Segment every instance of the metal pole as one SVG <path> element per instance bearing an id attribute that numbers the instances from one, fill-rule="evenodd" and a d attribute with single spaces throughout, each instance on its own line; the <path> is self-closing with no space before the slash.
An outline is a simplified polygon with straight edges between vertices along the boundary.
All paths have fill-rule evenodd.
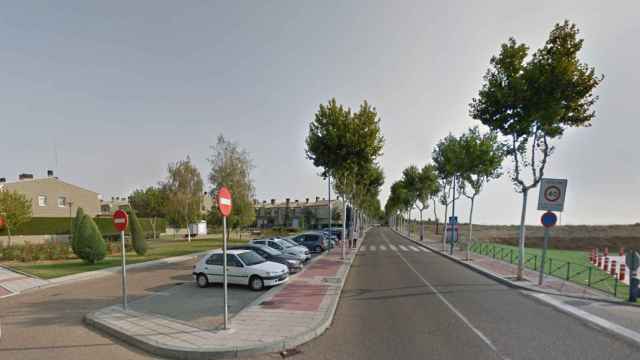
<path id="1" fill-rule="evenodd" d="M 332 234 L 333 234 L 331 229 L 332 225 L 332 215 L 331 196 L 331 178 L 329 175 L 328 180 L 328 209 L 329 213 L 328 218 L 328 223 L 329 237 L 331 240 Z"/>
<path id="2" fill-rule="evenodd" d="M 456 177 L 454 174 L 453 181 L 453 190 L 452 205 L 451 224 L 451 236 L 450 251 L 450 255 L 453 255 L 454 244 L 455 238 L 457 233 L 454 221 L 455 217 L 455 204 L 456 182 Z"/>
<path id="3" fill-rule="evenodd" d="M 224 299 L 224 330 L 229 329 L 228 316 L 228 291 L 227 268 L 227 239 L 228 235 L 227 228 L 227 217 L 223 215 L 223 277 Z"/>
<path id="4" fill-rule="evenodd" d="M 125 232 L 121 230 L 121 240 L 122 262 L 122 303 L 124 311 L 128 310 L 127 305 L 127 291 L 126 268 L 126 257 L 125 236 Z"/>
<path id="5" fill-rule="evenodd" d="M 345 259 L 345 253 L 346 249 L 345 248 L 347 239 L 346 226 L 346 214 L 347 206 L 345 197 L 344 196 L 342 197 L 343 201 L 343 225 L 342 242 L 342 246 L 341 259 Z"/>
<path id="6" fill-rule="evenodd" d="M 545 227 L 544 232 L 544 242 L 542 254 L 541 259 L 541 264 L 539 273 L 538 286 L 542 286 L 543 282 L 544 272 L 545 261 L 549 238 L 550 232 L 548 227 Z"/>

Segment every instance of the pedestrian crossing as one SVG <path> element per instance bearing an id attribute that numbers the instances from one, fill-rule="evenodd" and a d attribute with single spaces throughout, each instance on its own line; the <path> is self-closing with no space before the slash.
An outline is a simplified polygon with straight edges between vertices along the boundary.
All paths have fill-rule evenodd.
<path id="1" fill-rule="evenodd" d="M 393 244 L 385 245 L 382 244 L 378 245 L 364 245 L 360 248 L 359 252 L 368 252 L 385 251 L 389 250 L 393 251 L 416 252 L 425 252 L 429 253 L 432 252 L 428 249 L 420 246 L 406 245 L 408 246 L 400 245 L 391 245 Z"/>

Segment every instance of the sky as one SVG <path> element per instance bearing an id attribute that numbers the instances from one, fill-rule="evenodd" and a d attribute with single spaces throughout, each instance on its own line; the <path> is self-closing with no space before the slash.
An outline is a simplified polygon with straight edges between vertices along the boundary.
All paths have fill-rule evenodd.
<path id="1" fill-rule="evenodd" d="M 191 157 L 208 183 L 210 147 L 220 133 L 250 151 L 255 167 L 253 174 L 258 200 L 326 197 L 327 186 L 306 156 L 304 140 L 317 107 L 331 98 L 354 109 L 365 99 L 377 108 L 386 143 L 381 161 L 386 177 L 380 201 L 385 204 L 390 184 L 400 178 L 402 169 L 412 164 L 422 166 L 429 161 L 434 144 L 449 133 L 458 134 L 479 123 L 468 116 L 468 104 L 478 92 L 490 58 L 511 35 L 534 49 L 542 46 L 554 24 L 567 18 L 578 25 L 585 42 L 580 58 L 606 77 L 595 93 L 600 97 L 592 127 L 567 131 L 547 167 L 546 176 L 569 179 L 562 224 L 619 224 L 640 222 L 640 208 L 635 191 L 640 181 L 640 158 L 636 153 L 640 128 L 637 108 L 640 54 L 640 1 L 563 1 L 392 1 L 235 1 L 150 1 L 76 1 L 56 2 L 24 1 L 4 3 L 0 16 L 0 176 L 13 182 L 22 171 L 43 177 L 50 168 L 63 180 L 100 192 L 104 198 L 127 195 L 134 189 L 157 184 L 166 177 L 168 163 Z M 487 184 L 475 203 L 474 222 L 486 224 L 518 224 L 522 199 L 506 177 Z M 537 188 L 528 204 L 527 223 L 538 223 Z M 468 216 L 468 201 L 460 200 L 456 211 L 463 220 Z M 431 208 L 424 215 L 434 216 Z"/>

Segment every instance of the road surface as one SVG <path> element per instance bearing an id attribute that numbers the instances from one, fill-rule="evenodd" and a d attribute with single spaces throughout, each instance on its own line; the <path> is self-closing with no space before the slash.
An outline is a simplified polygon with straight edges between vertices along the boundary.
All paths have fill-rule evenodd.
<path id="1" fill-rule="evenodd" d="M 554 309 L 440 256 L 420 249 L 387 228 L 377 228 L 370 231 L 351 269 L 333 324 L 324 335 L 298 348 L 303 352 L 291 359 L 350 359 L 355 360 L 390 359 L 628 359 L 640 357 L 640 349 L 608 335 Z M 259 359 L 277 359 L 278 355 L 271 354 L 255 357 Z"/>

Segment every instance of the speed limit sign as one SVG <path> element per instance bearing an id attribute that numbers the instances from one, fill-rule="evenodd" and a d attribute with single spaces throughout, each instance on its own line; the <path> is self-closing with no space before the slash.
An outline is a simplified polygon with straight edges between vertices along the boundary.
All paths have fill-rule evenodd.
<path id="1" fill-rule="evenodd" d="M 538 204 L 538 210 L 547 211 L 563 211 L 567 184 L 567 179 L 555 179 L 543 178 L 540 183 L 540 190 Z"/>

